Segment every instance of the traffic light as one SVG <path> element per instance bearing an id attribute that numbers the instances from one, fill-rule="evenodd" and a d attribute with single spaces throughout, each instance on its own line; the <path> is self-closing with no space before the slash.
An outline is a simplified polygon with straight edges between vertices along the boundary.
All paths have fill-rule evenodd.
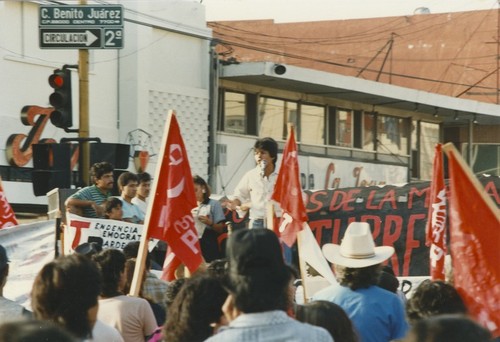
<path id="1" fill-rule="evenodd" d="M 50 95 L 49 100 L 50 104 L 54 107 L 54 111 L 51 113 L 50 120 L 56 127 L 63 128 L 67 128 L 72 126 L 72 101 L 71 78 L 71 70 L 63 68 L 54 70 L 53 74 L 49 78 L 49 84 L 55 91 Z"/>
<path id="2" fill-rule="evenodd" d="M 32 144 L 33 162 L 32 183 L 35 196 L 45 196 L 47 192 L 48 192 L 54 188 L 70 188 L 71 184 L 71 144 L 47 143 Z"/>

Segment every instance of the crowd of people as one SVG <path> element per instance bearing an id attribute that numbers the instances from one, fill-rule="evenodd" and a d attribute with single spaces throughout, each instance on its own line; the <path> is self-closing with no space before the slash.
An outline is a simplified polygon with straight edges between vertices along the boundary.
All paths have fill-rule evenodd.
<path id="1" fill-rule="evenodd" d="M 269 137 L 256 141 L 255 148 L 256 167 L 243 178 L 227 207 L 234 210 L 250 210 L 250 227 L 228 232 L 220 202 L 210 199 L 210 187 L 200 176 L 193 177 L 197 206 L 192 212 L 206 265 L 191 275 L 168 282 L 158 278 L 151 270 L 156 259 L 148 252 L 138 297 L 129 295 L 140 242 L 131 242 L 123 249 L 104 249 L 95 242 L 84 242 L 76 248 L 74 254 L 61 256 L 47 264 L 37 273 L 31 293 L 31 307 L 27 309 L 4 297 L 2 290 L 8 280 L 9 260 L 5 248 L 0 245 L 0 341 L 103 341 L 107 342 L 164 341 L 297 341 L 378 342 L 398 341 L 413 342 L 480 342 L 493 341 L 491 334 L 471 318 L 463 301 L 451 282 L 424 280 L 409 298 L 401 293 L 398 281 L 390 267 L 383 265 L 395 253 L 392 246 L 375 246 L 369 224 L 354 222 L 349 225 L 340 244 L 325 244 L 323 254 L 331 264 L 338 282 L 315 293 L 307 303 L 297 304 L 296 269 L 288 262 L 287 253 L 277 235 L 266 227 L 266 202 L 270 197 L 276 174 L 277 143 Z M 92 165 L 91 173 L 95 184 L 78 191 L 65 202 L 69 211 L 88 217 L 99 217 L 136 223 L 143 223 L 152 180 L 149 174 L 122 173 L 118 179 L 120 196 L 112 196 L 113 166 L 104 162 Z M 227 237 L 225 245 L 220 243 L 223 234 Z"/>

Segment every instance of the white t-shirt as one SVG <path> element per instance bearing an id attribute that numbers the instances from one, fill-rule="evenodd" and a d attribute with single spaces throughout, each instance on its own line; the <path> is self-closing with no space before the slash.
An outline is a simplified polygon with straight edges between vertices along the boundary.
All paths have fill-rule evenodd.
<path id="1" fill-rule="evenodd" d="M 236 187 L 234 193 L 234 197 L 240 200 L 242 204 L 244 203 L 251 202 L 249 218 L 254 220 L 257 219 L 264 219 L 266 216 L 266 206 L 272 195 L 278 174 L 276 170 L 267 177 L 261 177 L 261 168 L 257 165 L 255 168 L 247 172 L 242 178 Z M 278 211 L 279 206 L 275 206 L 275 210 Z"/>
<path id="2" fill-rule="evenodd" d="M 156 331 L 157 326 L 155 317 L 150 305 L 146 300 L 142 298 L 121 295 L 115 297 L 99 299 L 98 319 L 107 324 L 117 329 L 120 333 L 125 341 L 130 342 L 145 342 L 145 336 L 151 335 Z"/>
<path id="3" fill-rule="evenodd" d="M 147 206 L 148 205 L 147 201 L 144 201 L 138 198 L 139 197 L 135 197 L 130 201 L 139 208 L 143 214 L 144 215 L 146 214 Z"/>
<path id="4" fill-rule="evenodd" d="M 99 320 L 97 320 L 93 328 L 92 333 L 92 339 L 86 340 L 88 342 L 124 342 L 124 341 L 118 330 L 106 324 Z"/>
<path id="5" fill-rule="evenodd" d="M 132 223 L 136 223 L 136 224 L 144 221 L 145 216 L 142 212 L 139 207 L 132 203 L 129 203 L 126 201 L 121 197 L 118 197 L 121 199 L 122 203 L 122 208 L 123 214 L 122 218 L 125 220 L 126 219 L 131 220 Z"/>

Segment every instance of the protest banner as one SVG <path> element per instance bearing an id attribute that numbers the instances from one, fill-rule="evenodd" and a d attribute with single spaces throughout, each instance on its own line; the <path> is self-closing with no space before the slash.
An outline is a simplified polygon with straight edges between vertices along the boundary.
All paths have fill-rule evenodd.
<path id="1" fill-rule="evenodd" d="M 45 264 L 53 260 L 55 256 L 55 220 L 50 220 L 14 226 L 6 228 L 0 230 L 0 242 L 6 250 L 10 262 L 9 273 L 6 285 L 3 292 L 3 296 L 14 301 L 23 306 L 30 309 L 30 295 L 34 279 L 37 274 Z"/>
<path id="2" fill-rule="evenodd" d="M 143 231 L 143 225 L 130 223 L 129 222 L 113 220 L 102 218 L 92 218 L 82 217 L 71 213 L 67 213 L 67 223 L 64 232 L 64 254 L 71 254 L 78 245 L 87 242 L 95 242 L 102 246 L 103 249 L 109 248 L 122 249 L 130 242 L 135 241 L 140 241 Z"/>
<path id="3" fill-rule="evenodd" d="M 312 191 L 306 191 L 307 199 L 306 210 L 308 214 L 309 225 L 321 247 L 324 243 L 332 243 L 339 244 L 350 222 L 368 222 L 371 226 L 375 244 L 379 246 L 384 245 L 393 246 L 396 251 L 389 261 L 395 272 L 396 276 L 429 276 L 429 248 L 425 245 L 426 237 L 425 230 L 430 199 L 430 182 L 421 182 L 408 184 L 403 186 L 388 185 L 381 187 L 376 186 Z M 486 192 L 499 207 L 500 205 L 500 177 L 481 177 L 480 180 Z"/>
<path id="4" fill-rule="evenodd" d="M 327 243 L 339 244 L 349 223 L 354 222 L 368 222 L 371 226 L 376 245 L 392 245 L 396 251 L 390 261 L 397 276 L 429 276 L 429 248 L 426 244 L 426 228 L 430 198 L 430 182 L 424 181 L 398 186 L 392 185 L 304 191 L 306 198 L 305 202 L 309 225 L 320 247 Z M 496 176 L 483 176 L 478 179 L 495 204 L 500 208 L 500 178 Z M 226 219 L 231 222 L 235 230 L 245 226 L 247 217 L 239 218 L 236 213 L 225 208 Z"/>

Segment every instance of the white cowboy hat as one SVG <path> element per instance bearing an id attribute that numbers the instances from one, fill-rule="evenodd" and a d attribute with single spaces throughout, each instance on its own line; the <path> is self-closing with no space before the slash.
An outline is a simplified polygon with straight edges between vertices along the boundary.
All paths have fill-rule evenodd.
<path id="1" fill-rule="evenodd" d="M 375 247 L 369 224 L 365 222 L 353 222 L 348 226 L 343 239 L 340 245 L 332 244 L 325 244 L 322 249 L 324 255 L 327 260 L 334 264 L 351 268 L 363 268 L 381 263 L 391 257 L 395 251 L 393 247 L 387 246 Z"/>

